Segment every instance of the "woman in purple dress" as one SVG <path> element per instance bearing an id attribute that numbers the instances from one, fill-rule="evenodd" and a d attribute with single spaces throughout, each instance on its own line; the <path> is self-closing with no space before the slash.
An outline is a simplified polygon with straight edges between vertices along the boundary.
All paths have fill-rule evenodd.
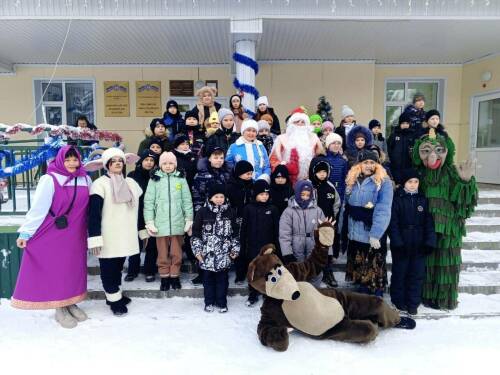
<path id="1" fill-rule="evenodd" d="M 86 298 L 87 290 L 87 213 L 91 180 L 84 170 L 79 152 L 72 146 L 64 146 L 59 151 L 54 161 L 49 165 L 47 174 L 41 177 L 35 193 L 32 206 L 26 216 L 26 220 L 19 229 L 18 247 L 24 249 L 24 252 L 16 286 L 11 302 L 12 306 L 21 309 L 56 309 L 56 322 L 65 328 L 73 328 L 80 322 L 87 319 L 86 314 L 75 305 Z"/>

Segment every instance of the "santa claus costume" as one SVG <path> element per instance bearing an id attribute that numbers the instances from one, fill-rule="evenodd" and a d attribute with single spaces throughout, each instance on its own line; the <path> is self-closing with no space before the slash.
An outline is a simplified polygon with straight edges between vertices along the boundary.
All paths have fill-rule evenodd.
<path id="1" fill-rule="evenodd" d="M 307 179 L 310 162 L 316 156 L 320 154 L 323 150 L 320 139 L 312 131 L 309 118 L 305 113 L 297 112 L 291 115 L 287 123 L 286 133 L 278 136 L 275 141 L 270 157 L 271 166 L 273 171 L 280 164 L 286 165 L 290 175 L 290 179 L 293 185 L 299 180 Z"/>

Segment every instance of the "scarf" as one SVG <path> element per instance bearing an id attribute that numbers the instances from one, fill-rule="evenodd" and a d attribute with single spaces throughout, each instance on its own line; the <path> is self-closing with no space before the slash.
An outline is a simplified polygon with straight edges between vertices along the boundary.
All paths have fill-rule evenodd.
<path id="1" fill-rule="evenodd" d="M 127 203 L 129 207 L 133 207 L 136 205 L 135 198 L 126 180 L 122 174 L 114 174 L 110 173 L 109 175 L 111 183 L 111 187 L 113 198 L 113 203 L 118 204 L 123 203 Z"/>
<path id="2" fill-rule="evenodd" d="M 70 145 L 66 145 L 61 148 L 58 152 L 55 159 L 51 162 L 47 169 L 47 173 L 56 173 L 67 177 L 63 185 L 63 186 L 75 178 L 88 176 L 82 164 L 81 158 L 79 152 L 74 147 Z M 71 173 L 65 168 L 64 163 L 67 154 L 70 149 L 75 149 L 80 165 L 75 172 Z"/>
<path id="3" fill-rule="evenodd" d="M 259 165 L 260 169 L 264 169 L 264 158 L 263 153 L 260 147 L 259 146 L 263 144 L 259 141 L 257 140 L 251 141 L 253 142 L 247 141 L 242 135 L 237 141 L 238 146 L 239 145 L 244 144 L 245 146 L 245 150 L 247 158 L 247 160 L 253 166 L 257 165 L 255 163 L 255 158 L 253 146 L 255 145 L 256 147 L 259 159 Z M 254 177 L 255 175 L 255 170 L 254 172 Z"/>

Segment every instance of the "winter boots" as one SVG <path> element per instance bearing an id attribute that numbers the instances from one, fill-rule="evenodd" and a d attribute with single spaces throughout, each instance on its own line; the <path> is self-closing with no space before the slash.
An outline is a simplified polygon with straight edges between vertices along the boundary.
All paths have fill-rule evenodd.
<path id="1" fill-rule="evenodd" d="M 88 317 L 86 313 L 76 305 L 71 305 L 67 307 L 67 309 L 72 316 L 79 322 L 82 322 L 88 319 Z"/>
<path id="2" fill-rule="evenodd" d="M 161 278 L 160 291 L 167 291 L 170 289 L 171 283 L 171 279 L 168 277 L 163 277 Z"/>
<path id="3" fill-rule="evenodd" d="M 131 302 L 131 299 L 125 296 L 121 296 L 123 297 L 119 300 L 114 302 L 107 301 L 106 299 L 106 304 L 109 305 L 111 310 L 115 316 L 122 316 L 128 313 L 128 310 L 126 306 L 127 305 Z"/>
<path id="4" fill-rule="evenodd" d="M 176 290 L 180 290 L 182 286 L 181 287 L 180 278 L 178 277 L 174 277 L 170 278 L 172 289 Z"/>
<path id="5" fill-rule="evenodd" d="M 324 269 L 323 272 L 323 276 L 322 280 L 328 287 L 333 288 L 334 288 L 338 287 L 338 284 L 331 269 Z"/>
<path id="6" fill-rule="evenodd" d="M 67 307 L 62 307 L 60 308 L 56 308 L 56 312 L 55 317 L 56 321 L 64 328 L 74 328 L 76 327 L 78 322 L 75 317 L 72 316 L 68 310 Z"/>

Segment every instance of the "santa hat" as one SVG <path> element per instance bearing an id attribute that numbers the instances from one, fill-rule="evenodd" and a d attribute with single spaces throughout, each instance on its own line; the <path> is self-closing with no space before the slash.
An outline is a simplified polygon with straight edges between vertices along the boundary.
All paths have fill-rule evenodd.
<path id="1" fill-rule="evenodd" d="M 287 125 L 294 124 L 294 122 L 298 121 L 299 120 L 303 120 L 306 126 L 310 126 L 310 120 L 308 116 L 305 113 L 301 112 L 296 112 L 292 114 L 288 120 Z"/>
<path id="2" fill-rule="evenodd" d="M 247 130 L 250 128 L 254 128 L 257 133 L 259 127 L 256 121 L 252 119 L 247 119 L 243 121 L 241 127 L 241 134 L 242 134 Z"/>
<path id="3" fill-rule="evenodd" d="M 342 115 L 342 119 L 349 116 L 354 116 L 354 112 L 349 106 L 345 105 L 342 106 L 342 112 L 341 110 Z"/>
<path id="4" fill-rule="evenodd" d="M 304 106 L 300 106 L 295 108 L 294 108 L 291 113 L 291 114 L 298 113 L 303 113 L 307 114 L 307 110 Z"/>
<path id="5" fill-rule="evenodd" d="M 258 98 L 256 104 L 257 102 L 257 106 L 259 106 L 261 104 L 266 104 L 264 105 L 269 106 L 268 100 L 267 96 L 262 96 Z"/>

